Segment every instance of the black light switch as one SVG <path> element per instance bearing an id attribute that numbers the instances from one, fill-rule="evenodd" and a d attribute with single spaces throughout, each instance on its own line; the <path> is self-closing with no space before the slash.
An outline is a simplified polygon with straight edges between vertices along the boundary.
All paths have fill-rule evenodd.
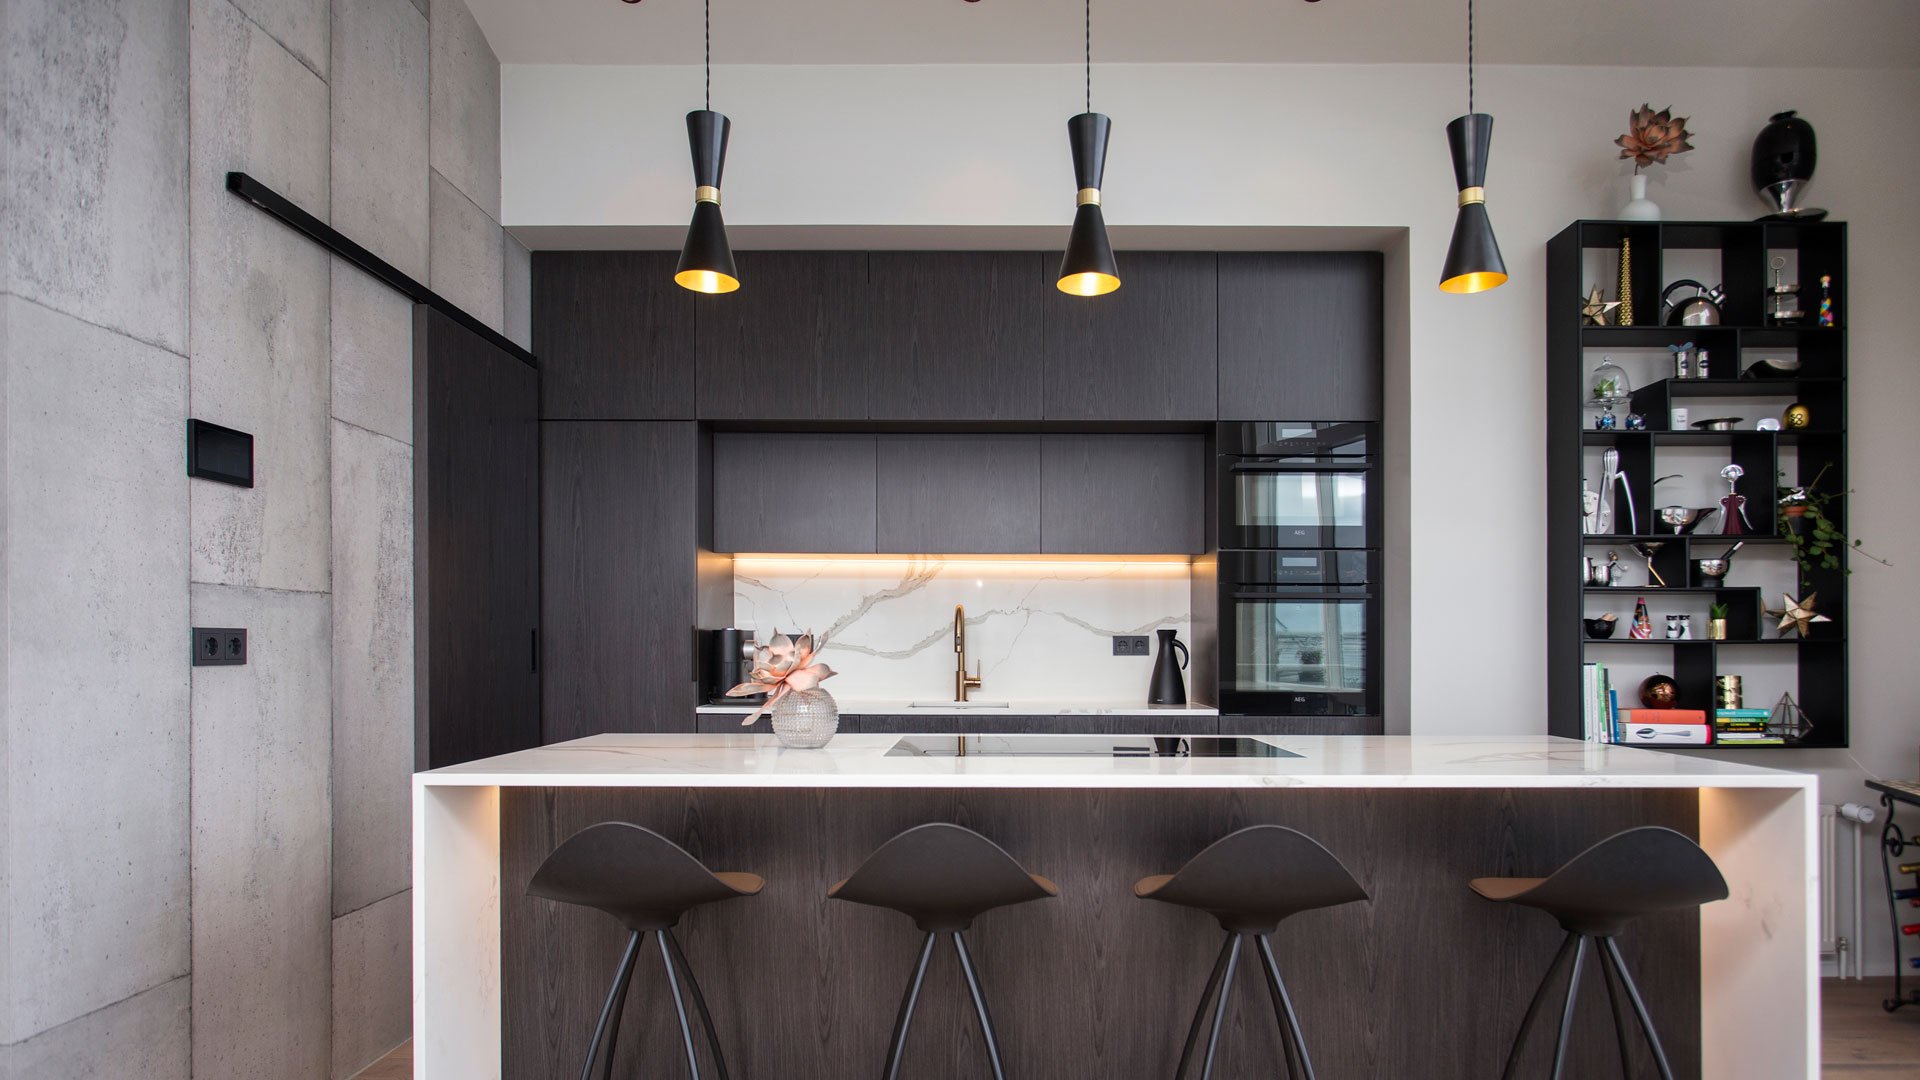
<path id="1" fill-rule="evenodd" d="M 253 487 L 253 438 L 250 434 L 191 418 L 188 422 L 188 472 L 190 476 L 249 488 Z"/>

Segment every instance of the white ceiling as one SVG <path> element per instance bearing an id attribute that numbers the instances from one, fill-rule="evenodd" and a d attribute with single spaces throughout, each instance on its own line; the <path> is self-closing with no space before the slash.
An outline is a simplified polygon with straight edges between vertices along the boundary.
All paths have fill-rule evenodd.
<path id="1" fill-rule="evenodd" d="M 1486 63 L 1674 66 L 1909 67 L 1920 57 L 1920 0 L 1476 0 L 1478 55 Z M 1081 61 L 1083 6 L 1069 0 L 713 0 L 714 60 L 720 64 L 1064 63 Z M 1465 0 L 1096 0 L 1093 13 L 1095 63 L 1459 62 L 1465 51 Z M 504 63 L 627 64 L 698 64 L 701 50 L 701 0 L 466 0 Z"/>

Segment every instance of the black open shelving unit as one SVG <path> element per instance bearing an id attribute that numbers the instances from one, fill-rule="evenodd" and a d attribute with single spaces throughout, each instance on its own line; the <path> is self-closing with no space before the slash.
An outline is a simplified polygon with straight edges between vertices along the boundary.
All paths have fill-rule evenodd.
<path id="1" fill-rule="evenodd" d="M 1679 707 L 1712 711 L 1714 676 L 1738 673 L 1744 650 L 1766 645 L 1764 656 L 1791 655 L 1797 667 L 1792 693 L 1813 724 L 1807 737 L 1787 745 L 1739 747 L 1749 751 L 1848 746 L 1846 554 L 1838 570 L 1794 571 L 1799 597 L 1817 591 L 1819 612 L 1833 621 L 1814 625 L 1810 638 L 1779 637 L 1763 609 L 1781 603 L 1776 591 L 1740 582 L 1744 556 L 1768 550 L 1791 562 L 1787 538 L 1778 535 L 1777 484 L 1807 485 L 1825 466 L 1820 491 L 1846 491 L 1846 225 L 1838 222 L 1656 222 L 1585 220 L 1572 223 L 1548 243 L 1547 300 L 1548 609 L 1549 733 L 1574 738 L 1582 736 L 1582 667 L 1589 659 L 1654 658 L 1679 686 Z M 1655 478 L 1675 471 L 1661 466 L 1663 454 L 1705 456 L 1718 449 L 1746 471 L 1735 489 L 1747 499 L 1749 535 L 1674 534 L 1658 523 Z M 1711 352 L 1711 379 L 1655 379 L 1634 387 L 1629 410 L 1646 417 L 1647 430 L 1594 430 L 1588 392 L 1590 373 L 1610 351 L 1661 349 L 1688 342 Z M 1620 598 L 1613 611 L 1627 625 L 1638 596 L 1727 605 L 1728 640 L 1705 640 L 1705 626 L 1695 625 L 1693 640 L 1631 640 L 1622 624 L 1610 640 L 1590 640 L 1582 620 L 1607 597 Z M 1805 430 L 1753 431 L 1751 410 L 1741 431 L 1669 430 L 1670 409 L 1697 401 L 1750 397 L 1793 400 L 1808 405 L 1814 421 Z M 1582 482 L 1601 486 L 1589 458 L 1606 447 L 1616 449 L 1630 484 L 1639 534 L 1586 535 L 1583 529 Z M 1674 260 L 1709 266 L 1716 260 L 1725 297 L 1722 326 L 1663 326 L 1659 299 L 1664 286 L 1688 275 L 1668 268 Z M 1588 587 L 1580 573 L 1582 556 L 1617 549 L 1624 565 L 1644 565 L 1633 543 L 1663 540 L 1652 567 L 1670 586 Z M 1583 326 L 1580 301 L 1594 283 L 1616 299 L 1621 240 L 1630 240 L 1635 325 Z M 1787 255 L 1807 318 L 1793 326 L 1768 325 L 1764 310 L 1772 256 Z M 1739 374 L 1761 355 L 1796 354 L 1801 364 L 1796 378 L 1743 379 Z M 1719 556 L 1736 538 L 1747 544 L 1724 583 L 1699 578 L 1693 561 Z M 1829 275 L 1836 326 L 1818 326 L 1819 279 Z M 1636 686 L 1616 684 L 1623 708 L 1637 707 Z M 1828 511 L 1837 526 L 1846 530 L 1846 498 Z M 1745 705 L 1769 709 L 1776 702 L 1749 697 Z M 1628 528 L 1624 500 L 1616 524 Z"/>

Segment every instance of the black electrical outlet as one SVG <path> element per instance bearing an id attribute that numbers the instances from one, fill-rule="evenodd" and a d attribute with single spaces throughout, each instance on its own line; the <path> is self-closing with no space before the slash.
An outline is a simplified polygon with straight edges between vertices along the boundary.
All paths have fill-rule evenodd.
<path id="1" fill-rule="evenodd" d="M 1113 655 L 1120 656 L 1147 656 L 1149 651 L 1148 637 L 1143 635 L 1116 635 L 1112 637 L 1113 647 Z"/>
<path id="2" fill-rule="evenodd" d="M 245 628 L 229 628 L 197 627 L 192 630 L 193 666 L 226 666 L 247 664 L 248 632 Z"/>

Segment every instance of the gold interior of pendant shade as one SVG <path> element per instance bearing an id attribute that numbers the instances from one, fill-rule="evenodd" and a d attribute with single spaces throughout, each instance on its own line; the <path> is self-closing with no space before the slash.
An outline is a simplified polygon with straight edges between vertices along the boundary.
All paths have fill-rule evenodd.
<path id="1" fill-rule="evenodd" d="M 1492 289 L 1505 283 L 1509 279 L 1505 272 L 1483 271 L 1474 271 L 1447 279 L 1441 283 L 1440 288 L 1445 292 L 1461 294 L 1475 293 Z"/>
<path id="2" fill-rule="evenodd" d="M 1113 275 L 1096 272 L 1083 272 L 1064 276 L 1058 279 L 1057 286 L 1063 293 L 1078 296 L 1097 296 L 1113 292 L 1121 286 L 1121 279 Z"/>
<path id="3" fill-rule="evenodd" d="M 740 283 L 737 278 L 711 270 L 691 269 L 677 272 L 674 279 L 679 286 L 699 293 L 714 294 L 730 293 L 740 288 Z"/>

